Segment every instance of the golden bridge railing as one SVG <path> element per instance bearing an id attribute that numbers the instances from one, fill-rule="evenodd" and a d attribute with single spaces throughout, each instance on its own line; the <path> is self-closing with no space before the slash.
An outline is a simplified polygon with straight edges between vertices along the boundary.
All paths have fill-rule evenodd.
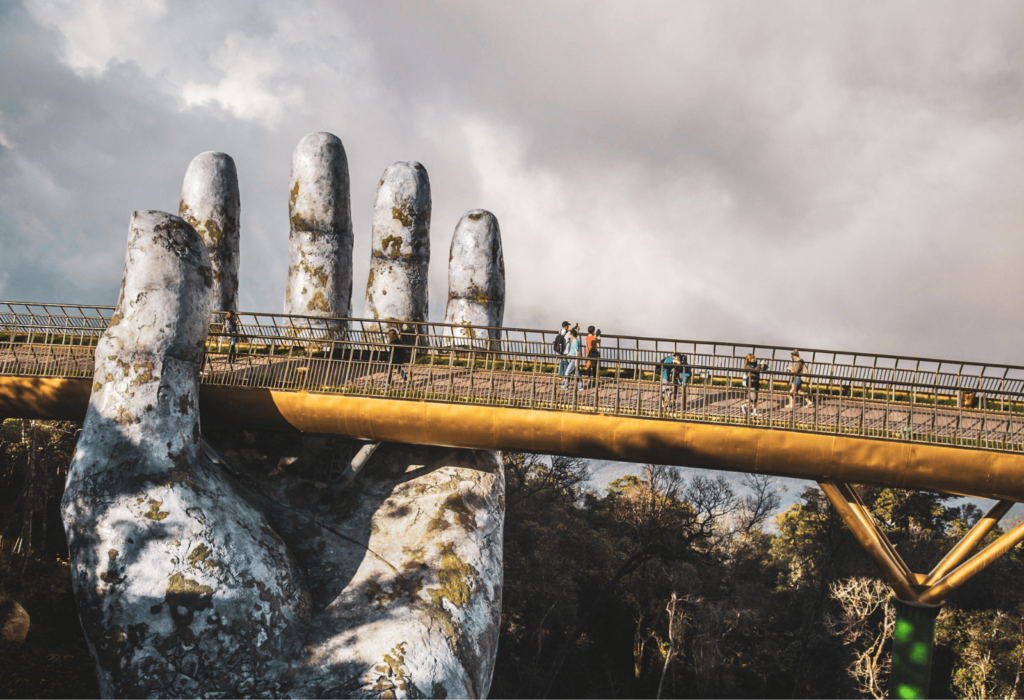
<path id="1" fill-rule="evenodd" d="M 215 313 L 203 361 L 201 382 L 211 384 L 542 409 L 597 412 L 665 420 L 695 421 L 868 437 L 873 439 L 942 444 L 1000 451 L 1024 452 L 1024 367 L 800 348 L 806 365 L 799 402 L 790 409 L 790 347 L 606 335 L 602 339 L 599 358 L 579 358 L 579 376 L 560 377 L 564 357 L 553 354 L 554 331 L 454 326 L 440 323 L 390 324 L 364 319 L 338 319 L 241 312 L 236 328 L 225 327 L 223 315 Z M 95 346 L 113 314 L 113 307 L 2 302 L 0 306 L 0 374 L 49 377 L 92 377 Z M 687 384 L 674 389 L 664 359 L 677 352 L 685 354 L 691 375 Z M 743 358 L 750 352 L 763 362 L 756 404 L 752 402 Z M 388 327 L 401 332 L 399 345 L 387 344 Z M 405 362 L 396 361 L 396 349 L 409 355 Z"/>

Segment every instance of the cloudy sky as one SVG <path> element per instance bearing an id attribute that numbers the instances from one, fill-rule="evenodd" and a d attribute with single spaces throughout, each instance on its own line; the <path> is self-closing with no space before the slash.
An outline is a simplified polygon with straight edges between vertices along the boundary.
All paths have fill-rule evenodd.
<path id="1" fill-rule="evenodd" d="M 458 217 L 472 208 L 490 209 L 501 222 L 507 272 L 506 325 L 550 326 L 565 318 L 623 333 L 837 348 L 1024 364 L 1024 5 L 1019 2 L 566 2 L 535 3 L 142 0 L 0 0 L 0 298 L 111 304 L 116 300 L 129 218 L 136 208 L 176 212 L 182 177 L 192 156 L 211 149 L 230 153 L 238 165 L 242 204 L 241 301 L 245 310 L 281 311 L 287 259 L 287 192 L 291 151 L 305 133 L 328 130 L 343 139 L 349 158 L 356 239 L 354 312 L 360 315 L 368 264 L 371 209 L 377 180 L 390 162 L 418 159 L 430 172 L 433 195 L 431 317 L 443 317 L 450 238 Z"/>

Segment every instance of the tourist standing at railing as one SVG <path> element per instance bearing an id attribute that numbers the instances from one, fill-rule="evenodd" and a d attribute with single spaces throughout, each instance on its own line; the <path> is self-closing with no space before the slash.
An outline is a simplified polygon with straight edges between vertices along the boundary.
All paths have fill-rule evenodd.
<path id="1" fill-rule="evenodd" d="M 568 368 L 569 361 L 565 358 L 567 354 L 570 329 L 568 321 L 563 321 L 561 325 L 561 329 L 555 338 L 552 344 L 552 351 L 561 358 L 559 361 L 559 376 L 564 377 Z"/>
<path id="2" fill-rule="evenodd" d="M 759 417 L 757 406 L 760 384 L 760 371 L 765 369 L 758 361 L 753 353 L 748 353 L 745 358 L 744 369 L 746 373 L 744 380 L 744 384 L 748 390 L 748 394 L 747 399 L 742 406 L 742 411 L 745 416 L 749 406 L 752 417 Z"/>
<path id="3" fill-rule="evenodd" d="M 388 343 L 390 350 L 390 357 L 387 381 L 390 383 L 392 372 L 396 370 L 401 376 L 403 381 L 408 381 L 408 377 L 405 373 L 403 366 L 409 359 L 409 349 L 403 345 L 403 340 L 393 328 L 388 330 Z"/>
<path id="4" fill-rule="evenodd" d="M 595 327 L 592 325 L 587 328 L 588 335 L 585 338 L 584 356 L 589 356 L 592 344 L 595 338 Z"/>
<path id="5" fill-rule="evenodd" d="M 229 310 L 224 314 L 223 329 L 225 333 L 230 335 L 229 352 L 229 364 L 234 364 L 237 347 L 239 329 L 237 311 Z"/>
<path id="6" fill-rule="evenodd" d="M 574 328 L 569 331 L 569 337 L 567 343 L 567 350 L 568 364 L 562 386 L 562 389 L 567 389 L 570 375 L 577 379 L 577 387 L 581 386 L 578 381 L 579 373 L 579 358 L 581 354 L 582 345 L 577 328 Z"/>
<path id="7" fill-rule="evenodd" d="M 805 365 L 804 360 L 800 357 L 798 349 L 794 349 L 791 354 L 792 364 L 788 365 L 786 369 L 791 375 L 790 400 L 786 407 L 788 408 L 798 406 L 800 399 L 800 391 L 803 384 L 803 375 L 805 371 Z M 805 400 L 805 405 L 812 406 L 812 401 L 809 396 Z"/>
<path id="8" fill-rule="evenodd" d="M 592 330 L 586 340 L 587 353 L 586 374 L 595 379 L 595 386 L 598 366 L 598 359 L 600 355 L 601 331 L 598 329 L 595 334 Z M 594 328 L 591 325 L 590 329 Z"/>
<path id="9" fill-rule="evenodd" d="M 663 368 L 661 374 L 662 398 L 663 402 L 670 397 L 671 405 L 675 405 L 677 398 L 679 386 L 683 386 L 684 396 L 684 403 L 686 396 L 686 386 L 692 378 L 692 371 L 689 365 L 687 358 L 684 354 L 678 352 L 666 357 L 662 360 Z"/>

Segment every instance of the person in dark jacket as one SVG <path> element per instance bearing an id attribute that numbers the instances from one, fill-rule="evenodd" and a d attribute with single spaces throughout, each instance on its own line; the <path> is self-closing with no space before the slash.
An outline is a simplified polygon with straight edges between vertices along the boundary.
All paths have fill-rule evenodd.
<path id="1" fill-rule="evenodd" d="M 745 358 L 744 369 L 746 372 L 744 383 L 748 390 L 747 399 L 742 406 L 742 411 L 745 416 L 749 407 L 752 417 L 759 417 L 757 406 L 760 384 L 760 372 L 764 369 L 757 359 L 754 353 L 748 353 Z"/>
<path id="2" fill-rule="evenodd" d="M 229 352 L 228 350 L 229 360 L 229 364 L 233 364 L 236 358 L 239 329 L 238 318 L 238 313 L 232 310 L 228 310 L 225 314 L 223 321 L 223 326 L 224 332 L 230 335 Z"/>
<path id="3" fill-rule="evenodd" d="M 403 340 L 394 329 L 388 329 L 388 343 L 390 350 L 388 377 L 387 381 L 390 383 L 392 371 L 397 371 L 401 376 L 403 381 L 408 381 L 403 365 L 409 361 L 410 350 L 403 345 Z"/>

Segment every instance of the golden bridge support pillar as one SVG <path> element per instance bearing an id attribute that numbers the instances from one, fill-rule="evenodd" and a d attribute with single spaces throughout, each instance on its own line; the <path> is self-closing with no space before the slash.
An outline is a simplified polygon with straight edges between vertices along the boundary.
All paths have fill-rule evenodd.
<path id="1" fill-rule="evenodd" d="M 913 573 L 898 554 L 852 487 L 846 483 L 831 481 L 820 481 L 819 486 L 870 557 L 874 560 L 894 592 L 896 616 L 893 638 L 892 666 L 890 686 L 892 696 L 898 698 L 928 698 L 934 640 L 935 620 L 945 599 L 956 589 L 1024 539 L 1024 522 L 1007 532 L 973 556 L 970 555 L 1013 505 L 1014 501 L 1000 500 L 988 511 L 928 575 Z"/>

